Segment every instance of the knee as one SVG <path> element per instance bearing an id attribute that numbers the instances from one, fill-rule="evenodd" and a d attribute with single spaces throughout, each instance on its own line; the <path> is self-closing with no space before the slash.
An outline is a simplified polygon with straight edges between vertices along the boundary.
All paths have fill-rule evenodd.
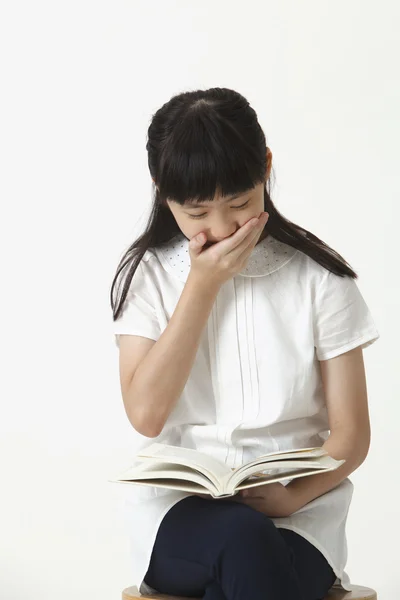
<path id="1" fill-rule="evenodd" d="M 211 550 L 216 573 L 222 574 L 220 570 L 228 565 L 229 572 L 239 571 L 246 574 L 262 571 L 265 577 L 276 577 L 289 572 L 292 564 L 292 558 L 288 547 L 271 519 L 262 513 L 245 505 L 237 504 L 234 510 L 229 510 L 221 516 L 218 529 L 218 540 Z"/>
<path id="2" fill-rule="evenodd" d="M 224 531 L 223 537 L 225 544 L 237 548 L 242 548 L 244 552 L 248 551 L 250 546 L 255 549 L 262 547 L 263 549 L 274 548 L 281 540 L 278 531 L 273 522 L 268 516 L 245 505 L 239 503 L 234 505 L 234 508 L 223 515 L 220 524 Z"/>

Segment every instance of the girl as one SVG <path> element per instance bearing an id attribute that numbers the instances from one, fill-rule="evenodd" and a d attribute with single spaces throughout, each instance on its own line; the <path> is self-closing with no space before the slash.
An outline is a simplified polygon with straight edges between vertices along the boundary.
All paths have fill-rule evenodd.
<path id="1" fill-rule="evenodd" d="M 380 337 L 355 280 L 357 275 L 346 261 L 314 234 L 282 217 L 269 197 L 272 156 L 254 110 L 242 95 L 229 89 L 214 88 L 176 95 L 156 112 L 148 130 L 148 165 L 156 190 L 147 229 L 122 257 L 110 291 L 116 342 L 119 347 L 121 392 L 136 452 L 154 441 L 198 449 L 226 462 L 232 469 L 266 452 L 322 445 L 333 458 L 347 460 L 337 471 L 255 488 L 227 500 L 147 486 L 125 486 L 133 563 L 133 579 L 143 593 L 156 590 L 166 594 L 204 597 L 208 600 L 316 600 L 324 597 L 334 582 L 351 590 L 344 568 L 346 561 L 345 524 L 353 488 L 348 476 L 363 462 L 369 449 L 370 430 L 362 350 Z"/>

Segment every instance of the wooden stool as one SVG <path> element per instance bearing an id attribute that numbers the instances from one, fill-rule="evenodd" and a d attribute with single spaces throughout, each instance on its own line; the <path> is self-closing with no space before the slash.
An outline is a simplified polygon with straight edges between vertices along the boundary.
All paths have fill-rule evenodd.
<path id="1" fill-rule="evenodd" d="M 375 591 L 369 588 L 358 586 L 353 586 L 357 589 L 351 592 L 348 592 L 339 588 L 333 587 L 324 600 L 377 600 L 377 595 Z M 123 590 L 122 595 L 122 600 L 137 600 L 139 597 L 142 600 L 193 600 L 193 598 L 189 599 L 182 597 L 161 594 L 147 595 L 141 595 L 136 587 L 134 586 Z"/>

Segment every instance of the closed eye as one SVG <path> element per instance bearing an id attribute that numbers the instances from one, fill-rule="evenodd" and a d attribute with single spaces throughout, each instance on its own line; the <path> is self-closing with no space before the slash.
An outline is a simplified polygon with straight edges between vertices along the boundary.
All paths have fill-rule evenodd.
<path id="1" fill-rule="evenodd" d="M 245 203 L 239 206 L 234 206 L 230 207 L 238 210 L 242 209 L 247 206 L 250 200 L 247 200 Z M 199 215 L 188 215 L 190 218 L 197 219 L 204 217 L 207 213 L 203 213 Z"/>

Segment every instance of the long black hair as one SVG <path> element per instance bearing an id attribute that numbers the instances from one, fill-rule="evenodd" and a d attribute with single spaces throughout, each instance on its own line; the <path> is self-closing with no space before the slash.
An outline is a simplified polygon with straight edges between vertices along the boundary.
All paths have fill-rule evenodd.
<path id="1" fill-rule="evenodd" d="M 247 100 L 238 92 L 225 88 L 210 89 L 186 92 L 175 95 L 154 114 L 149 127 L 147 144 L 148 164 L 154 187 L 154 195 L 151 213 L 145 231 L 126 251 L 119 262 L 110 293 L 114 321 L 120 316 L 133 277 L 138 265 L 146 251 L 168 241 L 181 232 L 165 200 L 170 199 L 184 206 L 186 201 L 210 201 L 218 191 L 223 197 L 246 192 L 264 181 L 264 210 L 270 214 L 265 228 L 272 237 L 301 251 L 330 271 L 340 276 L 359 277 L 343 257 L 312 233 L 285 218 L 273 204 L 270 193 L 271 177 L 266 180 L 267 158 L 266 138 L 258 121 L 256 113 Z"/>

